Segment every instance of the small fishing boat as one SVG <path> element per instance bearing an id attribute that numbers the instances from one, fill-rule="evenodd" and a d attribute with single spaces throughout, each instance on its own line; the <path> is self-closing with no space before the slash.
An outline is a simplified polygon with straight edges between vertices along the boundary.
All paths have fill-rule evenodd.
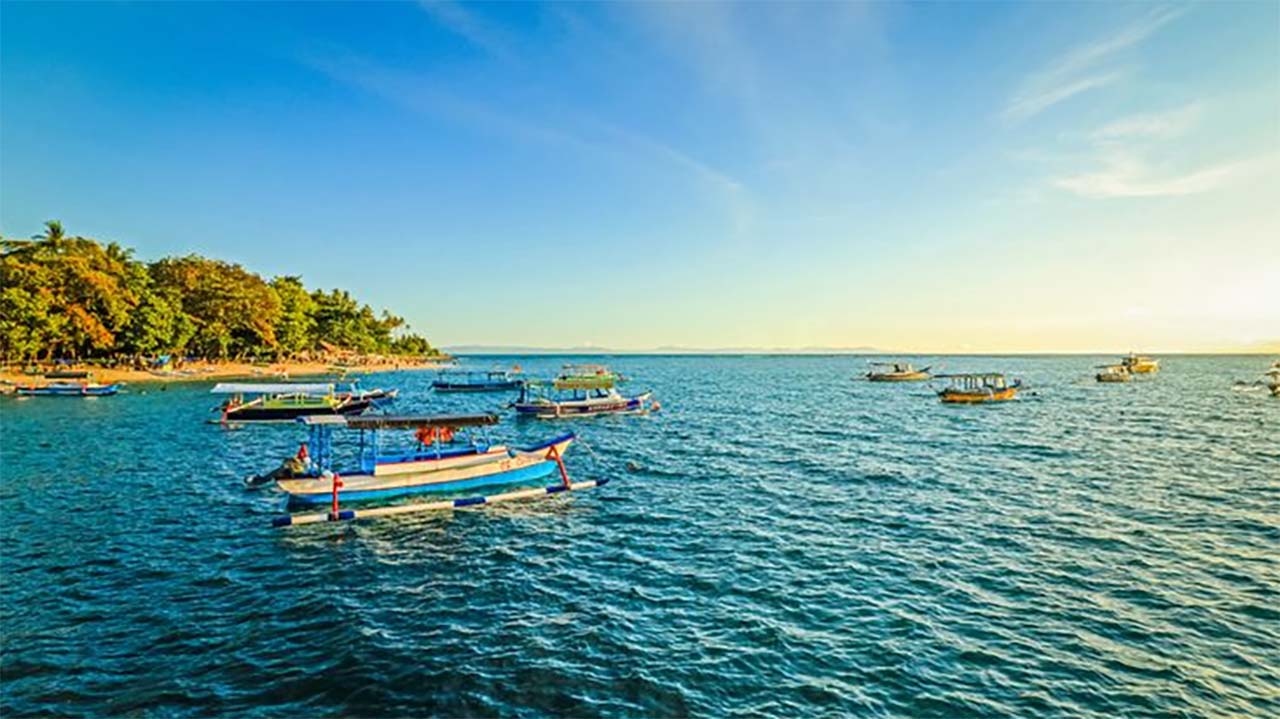
<path id="1" fill-rule="evenodd" d="M 341 391 L 335 384 L 271 383 L 219 383 L 210 392 L 231 397 L 213 410 L 221 412 L 221 418 L 213 422 L 221 423 L 293 421 L 300 417 L 319 415 L 357 415 L 397 397 L 398 390 L 360 390 L 353 384 Z"/>
<path id="2" fill-rule="evenodd" d="M 875 382 L 892 382 L 923 381 L 931 378 L 930 371 L 931 367 L 927 367 L 916 370 L 911 363 L 899 362 L 870 362 L 871 368 L 866 375 L 867 380 Z"/>
<path id="3" fill-rule="evenodd" d="M 20 396 L 92 397 L 109 396 L 118 393 L 122 385 L 120 383 L 104 384 L 87 382 L 54 382 L 42 385 L 28 384 L 19 384 L 15 386 L 15 393 Z"/>
<path id="4" fill-rule="evenodd" d="M 450 369 L 440 371 L 431 385 L 436 392 L 448 393 L 463 392 L 490 392 L 513 391 L 521 387 L 523 380 L 515 376 L 518 370 L 497 370 L 483 371 Z"/>
<path id="5" fill-rule="evenodd" d="M 58 371 L 47 372 L 42 375 L 46 379 L 81 379 L 86 380 L 92 378 L 92 373 L 86 370 L 56 370 Z"/>
<path id="6" fill-rule="evenodd" d="M 1101 371 L 1095 375 L 1096 380 L 1101 383 L 1126 383 L 1132 381 L 1132 375 L 1129 369 L 1123 365 L 1103 365 L 1098 367 Z"/>
<path id="7" fill-rule="evenodd" d="M 1127 369 L 1130 374 L 1150 374 L 1159 372 L 1159 360 L 1152 358 L 1132 353 L 1121 359 L 1121 365 Z"/>
<path id="8" fill-rule="evenodd" d="M 546 419 L 591 416 L 607 414 L 642 414 L 659 409 L 658 403 L 652 399 L 653 392 L 649 391 L 629 396 L 621 394 L 615 386 L 620 377 L 614 373 L 562 375 L 551 382 L 533 380 L 525 382 L 521 389 L 519 397 L 513 404 L 518 416 L 528 416 Z"/>
<path id="9" fill-rule="evenodd" d="M 1011 383 L 1007 381 L 1004 375 L 999 373 L 972 373 L 970 374 L 957 374 L 935 375 L 935 377 L 949 379 L 949 386 L 938 392 L 940 400 L 945 403 L 972 404 L 1014 400 L 1021 387 L 1021 380 L 1015 380 Z"/>
<path id="10" fill-rule="evenodd" d="M 511 485 L 541 480 L 563 469 L 562 457 L 576 438 L 571 431 L 531 446 L 514 448 L 492 442 L 485 428 L 498 422 L 496 414 L 417 416 L 311 416 L 298 419 L 309 429 L 309 438 L 296 455 L 272 472 L 247 481 L 258 486 L 272 482 L 287 495 L 290 507 L 357 501 L 389 499 L 430 492 L 452 492 L 485 486 Z M 358 429 L 359 450 L 353 466 L 341 469 L 334 467 L 334 429 Z M 388 448 L 381 446 L 380 433 L 386 430 L 413 430 L 412 445 Z"/>
<path id="11" fill-rule="evenodd" d="M 1268 371 L 1264 373 L 1264 381 L 1266 385 L 1271 392 L 1273 396 L 1280 397 L 1280 361 L 1275 361 Z"/>

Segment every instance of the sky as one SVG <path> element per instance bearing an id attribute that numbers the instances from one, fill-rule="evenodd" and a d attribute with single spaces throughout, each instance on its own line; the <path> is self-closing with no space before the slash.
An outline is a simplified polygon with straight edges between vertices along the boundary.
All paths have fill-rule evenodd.
<path id="1" fill-rule="evenodd" d="M 1279 3 L 647 3 L 643 4 L 37 3 L 0 2 L 0 233 L 25 238 L 56 217 L 70 232 L 132 246 L 143 259 L 196 252 L 240 263 L 264 275 L 297 274 L 313 287 L 340 287 L 403 316 L 437 345 L 747 348 L 871 347 L 903 352 L 1280 351 L 1280 7 Z"/>

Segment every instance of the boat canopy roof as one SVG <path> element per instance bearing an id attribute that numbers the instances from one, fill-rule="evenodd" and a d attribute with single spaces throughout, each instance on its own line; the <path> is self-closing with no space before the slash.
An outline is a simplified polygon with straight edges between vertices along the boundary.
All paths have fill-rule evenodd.
<path id="1" fill-rule="evenodd" d="M 575 376 L 558 378 L 552 382 L 556 389 L 584 390 L 599 389 L 612 389 L 616 384 L 616 378 L 611 375 L 602 375 L 600 376 Z"/>
<path id="2" fill-rule="evenodd" d="M 218 383 L 210 392 L 216 394 L 327 394 L 332 392 L 334 388 L 333 384 L 321 383 Z"/>
<path id="3" fill-rule="evenodd" d="M 340 416 L 307 416 L 299 419 L 305 424 L 345 424 L 348 428 L 361 429 L 408 429 L 426 427 L 457 427 L 490 425 L 497 424 L 500 418 L 494 414 L 477 414 L 463 415 L 398 415 Z"/>
<path id="4" fill-rule="evenodd" d="M 957 373 L 955 374 L 942 374 L 932 375 L 936 378 L 963 378 L 986 379 L 1004 378 L 1004 373 Z"/>

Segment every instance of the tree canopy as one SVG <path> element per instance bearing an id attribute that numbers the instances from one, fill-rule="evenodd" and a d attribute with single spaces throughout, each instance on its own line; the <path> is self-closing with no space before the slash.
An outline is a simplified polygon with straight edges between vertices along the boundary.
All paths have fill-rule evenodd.
<path id="1" fill-rule="evenodd" d="M 0 238 L 0 355 L 11 362 L 60 357 L 83 359 L 125 355 L 144 356 L 171 354 L 209 359 L 286 358 L 306 352 L 335 348 L 369 354 L 430 355 L 437 353 L 424 337 L 408 333 L 403 319 L 384 311 L 379 315 L 343 290 L 308 290 L 298 276 L 282 276 L 267 280 L 237 264 L 198 256 L 168 257 L 147 264 L 134 258 L 132 250 L 67 234 L 59 221 L 48 221 L 43 232 L 28 240 Z"/>

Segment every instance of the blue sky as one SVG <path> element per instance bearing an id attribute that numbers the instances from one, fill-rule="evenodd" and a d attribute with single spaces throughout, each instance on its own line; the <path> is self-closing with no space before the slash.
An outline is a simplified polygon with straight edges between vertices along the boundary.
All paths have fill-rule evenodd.
<path id="1" fill-rule="evenodd" d="M 1276 3 L 1181 5 L 1097 3 L 959 4 L 383 4 L 3 3 L 0 17 L 0 232 L 26 237 L 57 217 L 73 232 L 134 246 L 144 258 L 194 251 L 236 261 L 264 274 L 301 274 L 311 286 L 339 286 L 398 313 L 438 344 L 743 347 L 871 346 L 912 351 L 1189 351 L 1255 348 L 1280 340 L 1280 88 L 1280 7 Z"/>

